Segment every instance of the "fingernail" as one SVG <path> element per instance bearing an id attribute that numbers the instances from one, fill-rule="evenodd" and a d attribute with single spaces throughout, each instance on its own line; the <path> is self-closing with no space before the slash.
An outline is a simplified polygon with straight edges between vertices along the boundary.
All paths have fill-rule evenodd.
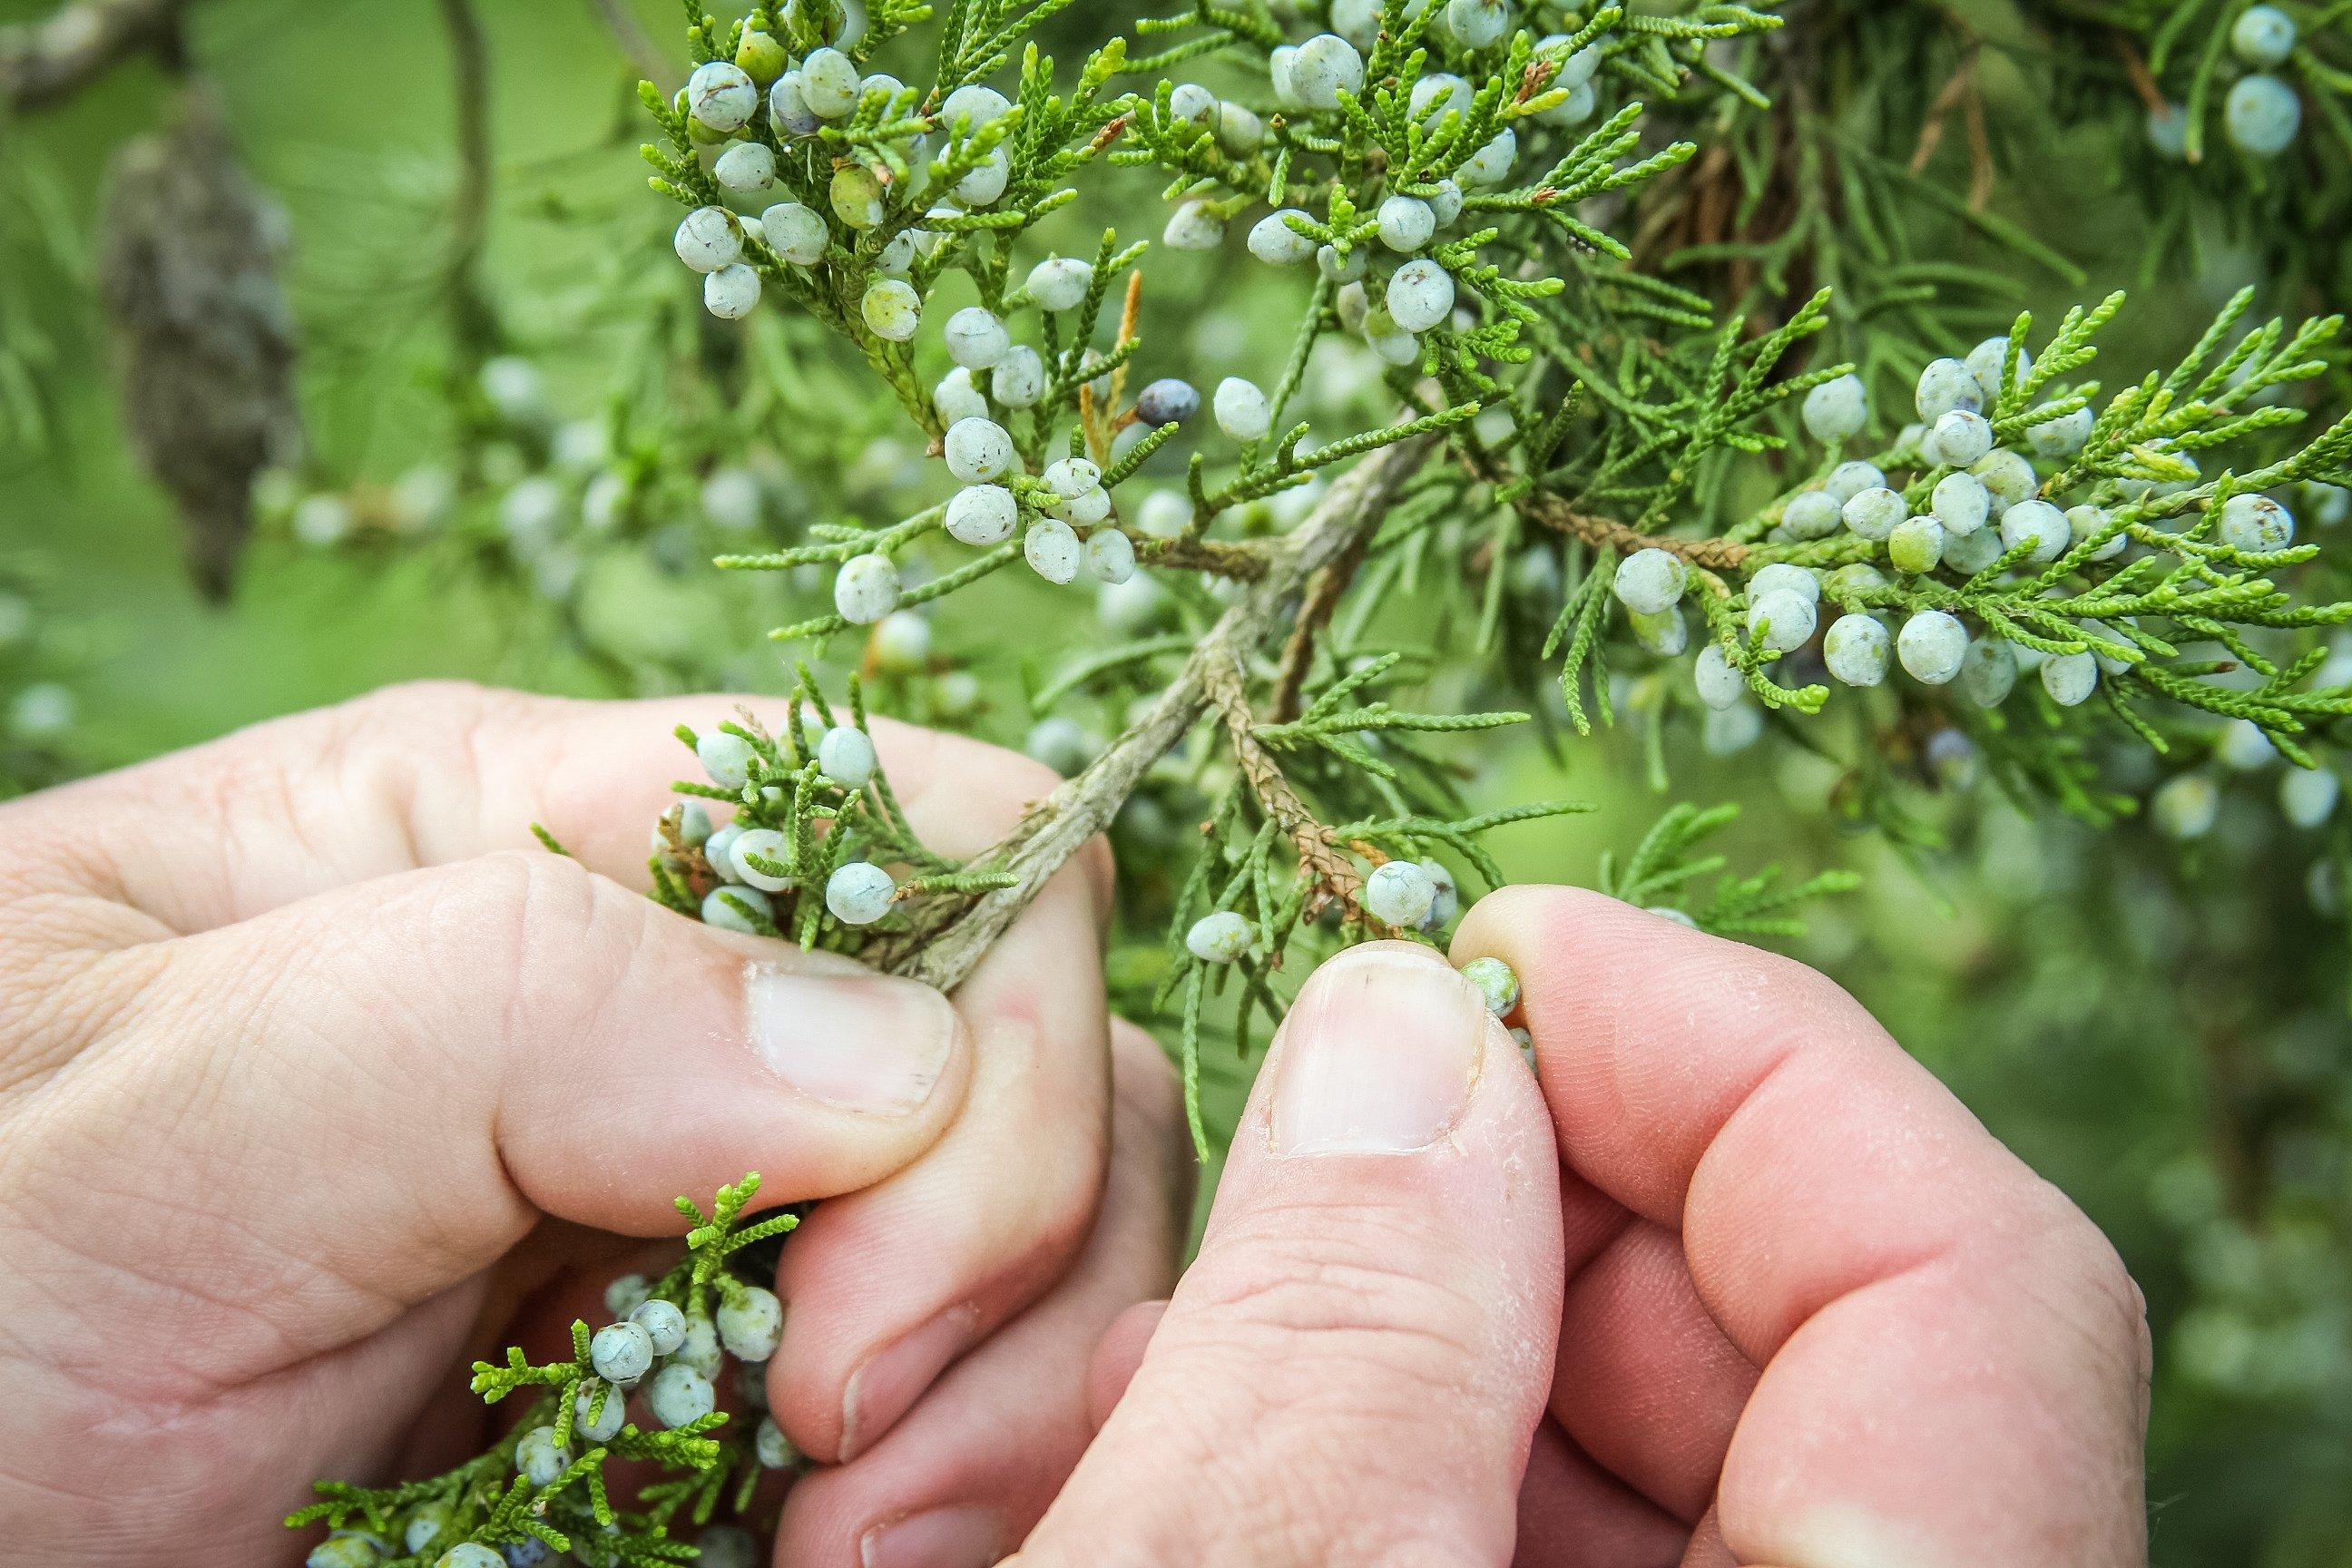
<path id="1" fill-rule="evenodd" d="M 860 1539 L 861 1568 L 984 1568 L 998 1562 L 1006 1546 L 1004 1521 L 991 1510 L 971 1507 L 947 1507 L 916 1514 L 874 1527 Z"/>
<path id="2" fill-rule="evenodd" d="M 778 1077 L 814 1099 L 843 1108 L 887 1115 L 906 1115 L 926 1101 L 948 1064 L 961 1023 L 940 994 L 916 982 L 870 973 L 820 973 L 772 966 L 752 966 L 747 978 L 749 1034 L 755 1052 Z"/>
<path id="3" fill-rule="evenodd" d="M 1477 992 L 1442 963 L 1381 947 L 1354 950 L 1329 962 L 1311 979 L 1283 1027 L 1270 1118 L 1270 1139 L 1276 1153 L 1401 1152 L 1425 1148 L 1445 1135 L 1462 1117 L 1484 1057 L 1488 1017 Z"/>
<path id="4" fill-rule="evenodd" d="M 977 1326 L 977 1309 L 968 1304 L 948 1309 L 871 1355 L 851 1376 L 845 1387 L 840 1458 L 845 1463 L 885 1433 L 933 1383 L 945 1366 L 971 1344 Z"/>

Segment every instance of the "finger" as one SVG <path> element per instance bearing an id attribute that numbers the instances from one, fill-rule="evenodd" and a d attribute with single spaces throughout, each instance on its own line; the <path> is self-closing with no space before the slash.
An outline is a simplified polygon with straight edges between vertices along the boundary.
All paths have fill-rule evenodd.
<path id="1" fill-rule="evenodd" d="M 1087 1407 L 1089 1363 L 1098 1338 L 1137 1300 L 1169 1289 L 1184 1230 L 1192 1168 L 1171 1072 L 1159 1047 L 1139 1030 L 1121 1025 L 1111 1173 L 1093 1231 L 1073 1269 L 1051 1293 L 955 1365 L 906 1417 L 852 1463 L 807 1476 L 793 1489 L 779 1532 L 778 1561 L 814 1568 L 958 1568 L 994 1562 L 1027 1531 L 1053 1498 L 1094 1433 Z"/>
<path id="2" fill-rule="evenodd" d="M 929 988 L 689 922 L 556 856 L 497 856 L 341 889 L 223 930 L 124 954 L 106 990 L 134 993 L 100 1041 L 37 1090 L 48 1158 L 26 1173 L 23 1193 L 53 1235 L 92 1237 L 170 1311 L 224 1279 L 268 1279 L 274 1288 L 184 1349 L 193 1381 L 245 1382 L 364 1334 L 506 1251 L 541 1213 L 634 1235 L 676 1234 L 684 1225 L 669 1201 L 761 1170 L 762 1205 L 839 1193 L 878 1181 L 928 1148 L 953 1116 L 970 1076 L 971 1047 L 951 1008 Z M 182 1202 L 121 1206 L 107 1194 L 185 1194 Z M 198 1249 L 181 1209 L 236 1220 L 202 1228 Z"/>
<path id="3" fill-rule="evenodd" d="M 1543 1084 L 1567 1163 L 1604 1192 L 1656 1224 L 1679 1230 L 1697 1295 L 1734 1344 L 1764 1371 L 1726 1456 L 1717 1506 L 1721 1534 L 1738 1561 L 1793 1568 L 1846 1568 L 1862 1563 L 2090 1565 L 2137 1563 L 2147 1551 L 2140 1458 L 2147 1347 L 2138 1296 L 2105 1239 L 2061 1196 L 2015 1159 L 1841 991 L 1801 966 L 1572 889 L 1516 888 L 1481 901 L 1456 935 L 1456 956 L 1492 952 L 1517 968 Z"/>
<path id="4" fill-rule="evenodd" d="M 1549 1133 L 1517 1048 L 1469 985 L 1425 949 L 1383 942 L 1334 958 L 1308 981 L 1276 1040 L 1237 1132 L 1206 1234 L 1123 1397 L 1020 1558 L 1025 1568 L 1366 1563 L 1507 1563 L 1521 1471 L 1548 1377 L 1559 1304 L 1559 1222 Z"/>
<path id="5" fill-rule="evenodd" d="M 1713 1500 L 1722 1462 L 1759 1373 L 1730 1342 L 1698 1298 L 1677 1235 L 1646 1220 L 1636 1220 L 1570 1279 L 1564 1305 L 1559 1358 L 1549 1404 L 1551 1414 L 1586 1455 L 1685 1524 L 1694 1524 Z"/>
<path id="6" fill-rule="evenodd" d="M 1087 1396 L 1090 1429 L 1098 1430 L 1106 1422 L 1129 1386 L 1170 1303 L 1164 1300 L 1150 1300 L 1132 1306 L 1113 1321 L 1096 1346 L 1089 1364 Z"/>
<path id="7" fill-rule="evenodd" d="M 1512 1568 L 1672 1568 L 1679 1562 L 1688 1531 L 1683 1525 L 1606 1472 L 1556 1426 L 1546 1421 L 1538 1426 L 1518 1504 L 1517 1552 Z"/>
<path id="8" fill-rule="evenodd" d="M 695 758 L 671 734 L 680 724 L 706 732 L 748 710 L 773 733 L 783 733 L 790 710 L 782 700 L 707 695 L 628 702 L 558 700 L 453 682 L 422 682 L 257 726 L 210 744 L 63 787 L 3 807 L 9 838 L 26 847 L 31 889 L 56 893 L 90 892 L 144 912 L 167 931 L 193 932 L 227 924 L 351 882 L 533 845 L 532 824 L 542 825 L 585 865 L 631 887 L 644 887 L 653 824 L 673 801 L 672 782 L 702 777 Z M 998 748 L 877 721 L 873 730 L 910 814 L 950 803 L 929 820 L 1008 826 L 1036 789 L 1044 770 Z M 967 841 L 933 847 L 967 855 L 989 840 Z M 155 930 L 127 930 L 116 941 L 152 940 Z M 1107 882 L 1107 860 L 1087 873 Z M 63 925 L 81 935 L 85 917 Z"/>
<path id="9" fill-rule="evenodd" d="M 778 1289 L 793 1305 L 782 1344 L 770 1368 L 771 1399 L 778 1422 L 803 1450 L 827 1462 L 855 1458 L 887 1431 L 951 1362 L 1019 1311 L 1063 1274 L 1091 1228 L 1110 1142 L 1108 1049 L 1097 926 L 1080 872 L 1071 867 L 1050 883 L 959 992 L 956 1004 L 973 1040 L 973 1084 L 955 1125 L 920 1158 L 879 1184 L 826 1205 L 807 1219 L 784 1254 Z"/>

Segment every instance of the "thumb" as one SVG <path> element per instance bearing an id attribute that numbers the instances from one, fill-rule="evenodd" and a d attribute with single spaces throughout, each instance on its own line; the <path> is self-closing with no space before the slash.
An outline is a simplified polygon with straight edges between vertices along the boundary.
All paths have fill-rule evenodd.
<path id="1" fill-rule="evenodd" d="M 1424 948 L 1380 942 L 1335 957 L 1308 981 L 1280 1033 L 1243 1119 L 1198 1258 L 1179 1286 L 1133 1377 L 1071 1481 L 1017 1558 L 1023 1568 L 1152 1568 L 1156 1565 L 1507 1564 L 1512 1557 L 1516 1500 L 1532 1432 L 1549 1386 L 1561 1292 L 1561 1226 L 1550 1122 L 1517 1050 L 1471 985 Z"/>
<path id="2" fill-rule="evenodd" d="M 112 1124 L 88 1131 L 136 1192 L 193 1193 L 219 1224 L 201 1266 L 221 1278 L 275 1278 L 294 1258 L 311 1270 L 302 1334 L 260 1333 L 244 1350 L 216 1342 L 216 1375 L 242 1377 L 358 1336 L 499 1257 L 543 1213 L 624 1234 L 676 1234 L 683 1223 L 669 1202 L 760 1170 L 761 1205 L 826 1195 L 876 1182 L 925 1150 L 957 1111 L 971 1054 L 952 1008 L 934 991 L 847 962 L 699 926 L 555 855 L 510 852 L 375 879 L 302 900 L 247 921 L 121 955 L 148 967 L 94 1058 L 110 1083 L 73 1103 L 107 1110 Z M 157 1223 L 182 1224 L 185 1207 L 165 1205 Z"/>

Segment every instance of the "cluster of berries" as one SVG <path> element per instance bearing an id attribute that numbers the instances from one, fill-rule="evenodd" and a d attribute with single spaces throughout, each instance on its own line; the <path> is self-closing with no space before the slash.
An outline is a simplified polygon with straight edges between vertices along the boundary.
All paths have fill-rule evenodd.
<path id="1" fill-rule="evenodd" d="M 677 870 L 691 870 L 698 858 L 714 879 L 700 901 L 700 917 L 708 925 L 753 934 L 781 927 L 775 900 L 796 893 L 803 884 L 799 847 L 785 828 L 761 825 L 751 806 L 725 825 L 715 826 L 702 804 L 689 800 L 672 809 L 655 828 L 653 851 Z M 714 785 L 756 802 L 759 810 L 781 809 L 793 795 L 791 775 L 772 781 L 760 751 L 749 739 L 730 729 L 717 729 L 695 736 L 695 753 Z M 876 774 L 877 756 L 866 731 L 849 724 L 827 728 L 804 709 L 801 717 L 802 735 L 813 757 L 817 780 L 845 802 L 860 795 Z M 862 860 L 848 860 L 828 872 L 823 891 L 826 910 L 844 925 L 864 926 L 881 920 L 898 897 L 898 886 L 887 868 Z"/>
<path id="2" fill-rule="evenodd" d="M 2257 3 L 2240 13 L 2228 32 L 2231 51 L 2247 69 L 2231 86 L 2223 100 L 2222 128 L 2231 145 L 2250 158 L 2274 158 L 2292 146 L 2301 127 L 2304 105 L 2294 88 L 2274 71 L 2293 56 L 2300 34 L 2294 19 L 2277 5 Z M 2151 144 L 2168 158 L 2186 158 L 2189 149 L 2189 111 L 2179 103 L 2166 102 L 2149 110 L 2146 127 Z"/>

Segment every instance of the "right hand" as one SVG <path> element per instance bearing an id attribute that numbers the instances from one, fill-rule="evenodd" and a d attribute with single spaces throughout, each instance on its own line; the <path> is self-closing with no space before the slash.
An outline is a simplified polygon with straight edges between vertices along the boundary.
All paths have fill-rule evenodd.
<path id="1" fill-rule="evenodd" d="M 2141 1465 L 2149 1352 L 2139 1296 L 2106 1240 L 2067 1200 L 2013 1157 L 1839 989 L 1804 967 L 1582 891 L 1528 886 L 1490 895 L 1462 922 L 1454 956 L 1500 955 L 1520 973 L 1537 1074 L 1465 981 L 1425 949 L 1380 943 L 1339 956 L 1311 977 L 1280 1033 L 1242 1124 L 1201 1252 L 1169 1304 L 1131 1312 L 1097 1352 L 1095 1400 L 1108 1417 L 1077 1472 L 1017 1559 L 1021 1568 L 2136 1568 L 2147 1550 Z"/>

